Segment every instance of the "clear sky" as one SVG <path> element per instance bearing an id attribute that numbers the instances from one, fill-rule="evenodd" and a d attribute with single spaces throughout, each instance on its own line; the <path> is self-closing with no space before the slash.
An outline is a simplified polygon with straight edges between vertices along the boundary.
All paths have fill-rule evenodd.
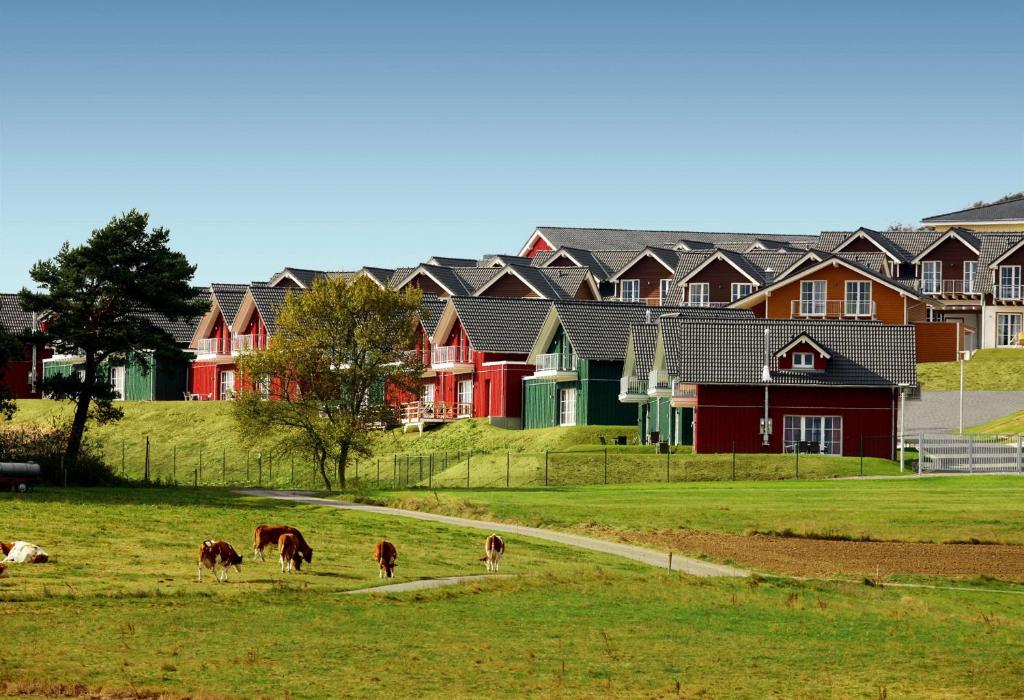
<path id="1" fill-rule="evenodd" d="M 1024 188 L 1024 2 L 823 2 L 495 3 L 73 2 L 3 3 L 0 17 L 0 292 L 27 284 L 30 265 L 131 207 L 149 212 L 198 267 L 197 282 L 262 280 L 285 265 L 330 269 L 413 264 L 432 255 L 474 256 L 517 250 L 537 224 L 802 233 L 909 222 Z"/>

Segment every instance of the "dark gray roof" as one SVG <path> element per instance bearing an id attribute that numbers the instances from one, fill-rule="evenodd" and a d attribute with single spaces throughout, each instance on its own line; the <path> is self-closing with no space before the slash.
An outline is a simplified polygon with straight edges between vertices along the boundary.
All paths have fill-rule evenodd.
<path id="1" fill-rule="evenodd" d="M 389 286 L 394 287 L 407 277 L 416 268 L 404 267 L 400 267 L 395 269 L 389 281 Z"/>
<path id="2" fill-rule="evenodd" d="M 992 293 L 994 275 L 989 269 L 993 262 L 1004 255 L 1008 250 L 1024 241 L 1024 234 L 1007 234 L 987 233 L 980 236 L 981 248 L 976 279 L 977 291 L 982 294 Z"/>
<path id="3" fill-rule="evenodd" d="M 825 251 L 834 252 L 839 246 L 858 233 L 862 233 L 902 263 L 906 263 L 911 261 L 924 250 L 938 239 L 944 235 L 931 230 L 925 229 L 911 231 L 878 231 L 862 228 L 857 231 L 828 231 L 820 233 L 818 248 Z M 965 236 L 969 241 L 974 234 L 967 231 Z"/>
<path id="4" fill-rule="evenodd" d="M 471 347 L 477 351 L 503 353 L 528 354 L 534 343 L 552 302 L 542 299 L 507 297 L 473 297 L 453 296 L 450 301 L 454 306 L 460 322 L 468 335 Z"/>
<path id="5" fill-rule="evenodd" d="M 643 323 L 631 325 L 629 333 L 632 340 L 635 366 L 635 372 L 634 376 L 646 379 L 653 368 L 653 364 L 656 347 L 658 328 L 657 323 Z"/>
<path id="6" fill-rule="evenodd" d="M 380 285 L 385 287 L 390 285 L 395 271 L 394 269 L 367 266 L 360 269 L 360 271 L 367 275 Z"/>
<path id="7" fill-rule="evenodd" d="M 274 287 L 263 284 L 252 284 L 250 288 L 256 309 L 267 330 L 268 334 L 273 335 L 276 331 L 276 322 L 278 313 L 288 294 L 301 294 L 303 290 Z"/>
<path id="8" fill-rule="evenodd" d="M 428 336 L 432 336 L 436 329 L 439 319 L 445 308 L 447 301 L 433 294 L 425 293 L 422 296 L 420 312 L 420 322 Z"/>
<path id="9" fill-rule="evenodd" d="M 477 267 L 477 259 L 455 257 L 435 256 L 427 260 L 427 264 L 446 267 Z"/>
<path id="10" fill-rule="evenodd" d="M 139 314 L 149 319 L 153 324 L 169 333 L 177 344 L 187 347 L 204 315 L 203 313 L 191 318 L 180 319 L 173 321 L 164 315 L 148 311 L 144 311 Z M 209 288 L 193 288 L 196 293 L 195 300 L 209 302 L 211 296 Z"/>
<path id="11" fill-rule="evenodd" d="M 738 318 L 753 318 L 752 312 L 746 311 L 737 315 L 735 310 L 698 307 L 653 307 L 638 303 L 559 300 L 553 304 L 561 325 L 575 354 L 587 360 L 623 360 L 628 339 L 629 327 L 644 322 L 648 317 L 653 320 L 665 314 L 675 314 L 681 317 L 715 319 Z"/>
<path id="12" fill-rule="evenodd" d="M 318 270 L 289 267 L 285 267 L 283 270 L 273 276 L 267 284 L 276 285 L 279 281 L 287 276 L 293 279 L 303 288 L 308 288 L 312 286 L 314 280 L 327 277 L 330 273 L 322 270 Z"/>
<path id="13" fill-rule="evenodd" d="M 533 264 L 534 259 L 528 257 L 508 254 L 498 254 L 485 256 L 481 260 L 477 261 L 477 267 L 505 266 L 509 264 L 514 264 L 529 265 Z"/>
<path id="14" fill-rule="evenodd" d="M 460 268 L 451 268 L 452 271 L 462 282 L 466 291 L 458 293 L 468 295 L 475 291 L 498 275 L 501 268 L 465 267 Z"/>
<path id="15" fill-rule="evenodd" d="M 219 306 L 226 323 L 230 325 L 236 314 L 249 285 L 240 284 L 213 283 L 210 288 L 213 298 Z"/>
<path id="16" fill-rule="evenodd" d="M 924 218 L 921 222 L 930 223 L 976 222 L 991 221 L 1024 221 L 1024 197 L 1019 197 L 1009 201 L 979 206 Z"/>
<path id="17" fill-rule="evenodd" d="M 757 233 L 737 233 L 715 232 L 637 230 L 597 228 L 554 227 L 542 226 L 536 228 L 553 247 L 573 247 L 591 250 L 640 250 L 647 246 L 672 247 L 681 242 L 688 241 L 696 243 L 733 242 L 744 240 L 751 242 L 758 239 L 791 242 L 805 241 L 813 237 L 797 235 L 780 235 Z"/>
<path id="18" fill-rule="evenodd" d="M 23 310 L 17 293 L 0 293 L 0 328 L 11 334 L 18 334 L 32 329 L 33 323 L 33 314 Z"/>
<path id="19" fill-rule="evenodd" d="M 769 330 L 767 341 L 771 379 L 768 385 L 798 385 L 882 387 L 916 383 L 915 329 L 913 325 L 896 325 L 874 322 L 759 319 L 743 321 L 705 321 L 664 317 L 659 320 L 666 351 L 666 368 L 670 375 L 686 383 L 713 384 L 761 385 L 766 343 L 765 328 Z M 779 369 L 776 354 L 801 334 L 805 334 L 831 355 L 827 369 L 821 372 L 807 372 Z"/>

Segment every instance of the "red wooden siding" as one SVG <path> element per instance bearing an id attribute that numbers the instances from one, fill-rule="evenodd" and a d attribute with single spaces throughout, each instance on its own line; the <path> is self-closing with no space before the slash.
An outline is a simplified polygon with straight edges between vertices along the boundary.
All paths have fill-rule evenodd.
<path id="1" fill-rule="evenodd" d="M 917 362 L 948 362 L 957 360 L 957 351 L 964 347 L 963 328 L 961 324 L 950 322 L 939 322 L 933 323 L 919 322 L 913 324 L 916 329 L 916 356 Z M 958 328 L 961 336 L 958 341 Z"/>
<path id="2" fill-rule="evenodd" d="M 537 253 L 552 250 L 551 246 L 542 238 L 538 236 L 536 240 L 533 244 L 527 251 L 525 255 L 531 258 L 535 257 Z"/>
<path id="3" fill-rule="evenodd" d="M 645 256 L 619 275 L 618 279 L 638 279 L 640 299 L 650 304 L 657 304 L 660 300 L 660 280 L 665 279 L 671 279 L 674 273 L 650 256 Z"/>
<path id="4" fill-rule="evenodd" d="M 43 360 L 52 357 L 52 350 L 42 347 L 37 348 L 36 369 L 37 391 L 33 392 L 31 388 L 30 376 L 32 365 L 32 354 L 31 345 L 26 344 L 22 359 L 10 361 L 3 369 L 0 375 L 0 386 L 5 386 L 14 394 L 15 398 L 24 399 L 37 399 L 43 397 L 38 387 L 43 377 Z"/>
<path id="5" fill-rule="evenodd" d="M 751 283 L 751 280 L 744 275 L 731 264 L 723 260 L 716 260 L 710 263 L 687 281 L 687 285 L 695 283 L 709 283 L 709 300 L 714 303 L 731 302 L 731 283 Z"/>
<path id="6" fill-rule="evenodd" d="M 780 369 L 791 369 L 793 365 L 793 355 L 796 353 L 811 353 L 813 356 L 813 370 L 825 370 L 827 366 L 827 359 L 820 356 L 819 352 L 813 346 L 806 342 L 801 342 L 784 355 L 778 358 L 778 365 Z"/>
<path id="7" fill-rule="evenodd" d="M 898 404 L 891 389 L 769 387 L 769 415 L 774 425 L 769 447 L 762 446 L 760 422 L 764 412 L 764 391 L 762 387 L 702 385 L 697 389 L 697 406 L 694 416 L 694 453 L 729 453 L 733 448 L 740 453 L 782 453 L 784 421 L 786 415 L 842 416 L 842 455 L 858 457 L 863 434 L 865 455 L 892 459 L 895 453 L 895 431 Z"/>

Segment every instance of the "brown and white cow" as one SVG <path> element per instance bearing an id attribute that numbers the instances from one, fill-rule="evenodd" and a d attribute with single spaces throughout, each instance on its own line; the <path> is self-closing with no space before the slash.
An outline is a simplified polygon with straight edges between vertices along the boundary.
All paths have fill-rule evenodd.
<path id="1" fill-rule="evenodd" d="M 0 562 L 0 578 L 4 578 L 7 574 L 7 566 L 4 562 Z"/>
<path id="2" fill-rule="evenodd" d="M 202 582 L 202 572 L 204 568 L 211 570 L 217 580 L 223 583 L 228 581 L 228 571 L 233 566 L 237 572 L 241 572 L 242 557 L 229 543 L 219 540 L 203 541 L 199 547 L 197 573 L 197 581 Z"/>
<path id="3" fill-rule="evenodd" d="M 38 564 L 49 562 L 49 555 L 40 546 L 24 541 L 16 541 L 12 543 L 4 543 L 0 542 L 0 550 L 4 555 L 3 562 L 21 564 L 27 563 Z"/>
<path id="4" fill-rule="evenodd" d="M 283 533 L 278 540 L 279 558 L 282 573 L 291 573 L 293 570 L 300 571 L 304 556 L 302 552 L 302 545 L 298 536 L 292 533 Z"/>
<path id="5" fill-rule="evenodd" d="M 293 534 L 297 539 L 298 550 L 306 564 L 311 564 L 313 556 L 313 550 L 307 543 L 299 529 L 286 525 L 260 525 L 255 528 L 254 535 L 254 557 L 264 562 L 263 549 L 268 546 L 275 546 L 279 548 L 281 535 L 286 534 Z"/>
<path id="6" fill-rule="evenodd" d="M 500 561 L 505 550 L 505 543 L 502 537 L 496 534 L 491 534 L 486 538 L 485 545 L 485 556 L 480 560 L 486 562 L 486 568 L 488 572 L 497 572 L 498 570 Z"/>
<path id="7" fill-rule="evenodd" d="M 397 556 L 397 550 L 393 544 L 385 540 L 382 540 L 376 544 L 373 554 L 373 559 L 379 564 L 379 578 L 392 578 Z"/>

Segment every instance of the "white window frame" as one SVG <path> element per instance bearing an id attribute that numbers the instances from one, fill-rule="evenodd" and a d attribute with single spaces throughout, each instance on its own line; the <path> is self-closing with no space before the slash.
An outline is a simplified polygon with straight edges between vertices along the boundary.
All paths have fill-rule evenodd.
<path id="1" fill-rule="evenodd" d="M 999 268 L 999 299 L 1016 300 L 1021 299 L 1021 265 L 1001 265 Z M 1004 282 L 1007 278 L 1011 279 L 1009 283 Z M 1009 294 L 1007 288 L 1010 287 Z"/>
<path id="2" fill-rule="evenodd" d="M 847 316 L 865 317 L 871 316 L 871 305 L 872 297 L 871 282 L 863 280 L 846 280 L 845 285 L 844 311 Z"/>
<path id="3" fill-rule="evenodd" d="M 640 302 L 640 279 L 622 279 L 620 282 L 620 300 L 630 302 Z"/>
<path id="4" fill-rule="evenodd" d="M 232 369 L 219 370 L 218 377 L 218 382 L 219 396 L 220 400 L 232 400 L 234 397 L 235 371 Z M 227 388 L 225 381 L 226 376 L 230 378 L 230 382 L 227 382 Z"/>
<path id="5" fill-rule="evenodd" d="M 932 307 L 926 307 L 926 322 L 933 323 L 942 322 L 943 320 L 941 311 Z"/>
<path id="6" fill-rule="evenodd" d="M 730 289 L 730 301 L 736 301 L 750 295 L 753 291 L 753 287 L 752 283 L 746 282 L 732 282 Z"/>
<path id="7" fill-rule="evenodd" d="M 270 377 L 267 375 L 263 375 L 257 382 L 257 388 L 260 394 L 261 400 L 269 400 L 270 396 Z"/>
<path id="8" fill-rule="evenodd" d="M 659 300 L 661 305 L 666 305 L 671 287 L 671 278 L 664 278 L 659 280 Z"/>
<path id="9" fill-rule="evenodd" d="M 785 415 L 783 429 L 783 452 L 792 453 L 796 451 L 796 442 L 802 442 L 815 441 L 819 443 L 819 453 L 824 455 L 841 456 L 843 451 L 843 424 L 842 416 L 830 415 L 826 416 L 792 415 Z"/>
<path id="10" fill-rule="evenodd" d="M 425 404 L 432 404 L 435 402 L 436 392 L 436 384 L 432 383 L 426 383 L 421 388 L 421 402 Z"/>
<path id="11" fill-rule="evenodd" d="M 692 283 L 688 285 L 688 305 L 693 306 L 710 306 L 710 287 L 709 283 L 703 282 L 698 283 Z"/>
<path id="12" fill-rule="evenodd" d="M 559 388 L 559 426 L 576 426 L 576 421 L 577 389 L 574 387 Z"/>
<path id="13" fill-rule="evenodd" d="M 827 282 L 824 280 L 803 280 L 800 284 L 800 312 L 801 316 L 825 316 L 827 308 Z"/>
<path id="14" fill-rule="evenodd" d="M 125 390 L 126 368 L 123 366 L 111 366 L 109 369 L 109 381 L 112 390 L 117 393 L 117 400 L 124 400 L 125 396 Z"/>
<path id="15" fill-rule="evenodd" d="M 472 416 L 473 393 L 473 380 L 460 380 L 457 384 L 457 413 L 460 418 Z"/>
<path id="16" fill-rule="evenodd" d="M 1019 347 L 1019 336 L 1022 330 L 1022 320 L 1024 317 L 1021 313 L 996 313 L 996 347 Z"/>
<path id="17" fill-rule="evenodd" d="M 942 261 L 929 260 L 921 262 L 921 283 L 922 293 L 940 293 L 942 290 Z"/>
<path id="18" fill-rule="evenodd" d="M 795 370 L 814 370 L 814 352 L 794 352 L 792 355 L 792 368 Z"/>
<path id="19" fill-rule="evenodd" d="M 971 260 L 965 260 L 963 266 L 963 293 L 968 294 L 973 294 L 976 286 L 977 274 L 977 261 Z"/>

